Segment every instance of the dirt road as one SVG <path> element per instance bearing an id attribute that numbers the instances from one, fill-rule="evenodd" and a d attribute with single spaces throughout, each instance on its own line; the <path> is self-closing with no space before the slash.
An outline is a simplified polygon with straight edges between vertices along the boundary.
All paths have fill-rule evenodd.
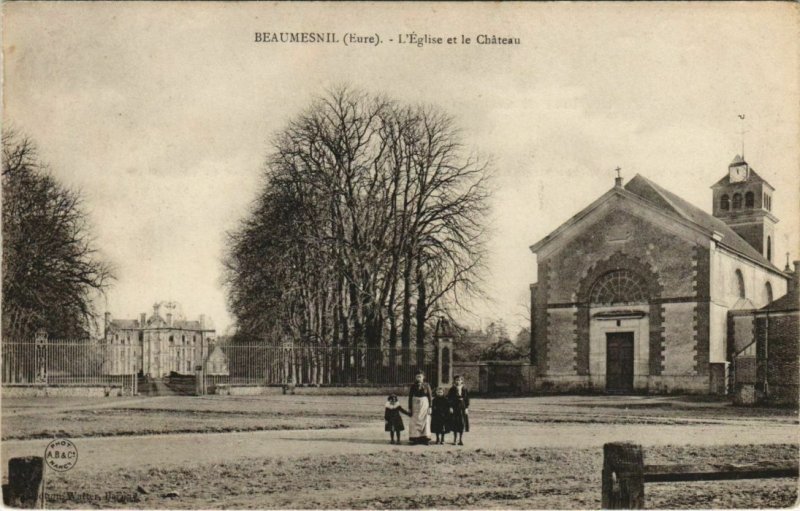
<path id="1" fill-rule="evenodd" d="M 770 425 L 761 421 L 729 420 L 724 423 L 688 425 L 638 424 L 615 425 L 611 424 L 552 424 L 520 423 L 516 425 L 498 425 L 476 420 L 472 432 L 466 435 L 467 445 L 463 447 L 443 446 L 416 447 L 389 445 L 380 421 L 372 421 L 352 428 L 333 430 L 270 431 L 210 434 L 183 434 L 90 438 L 74 439 L 79 452 L 79 461 L 73 471 L 92 472 L 128 467 L 136 468 L 182 466 L 257 458 L 294 458 L 312 455 L 359 454 L 397 449 L 434 449 L 438 450 L 507 449 L 530 447 L 600 447 L 604 442 L 628 440 L 649 446 L 674 444 L 703 446 L 733 444 L 799 443 L 798 429 L 795 424 L 785 423 Z M 2 464 L 6 466 L 8 458 L 27 455 L 42 455 L 48 439 L 5 441 L 2 445 Z"/>

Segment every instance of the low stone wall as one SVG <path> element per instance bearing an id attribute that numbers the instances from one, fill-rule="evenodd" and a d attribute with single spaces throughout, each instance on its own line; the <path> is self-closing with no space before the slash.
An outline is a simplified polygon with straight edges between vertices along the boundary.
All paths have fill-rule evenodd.
<path id="1" fill-rule="evenodd" d="M 463 377 L 465 381 L 465 386 L 472 392 L 481 392 L 486 391 L 481 389 L 480 374 L 480 370 L 481 364 L 477 362 L 453 362 L 453 375 Z"/>
<path id="2" fill-rule="evenodd" d="M 758 399 L 758 395 L 754 384 L 737 384 L 734 396 L 734 403 L 741 405 L 754 405 Z"/>
<path id="3" fill-rule="evenodd" d="M 649 376 L 648 394 L 711 394 L 709 376 L 669 375 L 661 375 L 659 376 Z"/>
<path id="4" fill-rule="evenodd" d="M 124 395 L 122 389 L 117 387 L 71 386 L 57 387 L 29 386 L 2 386 L 2 398 L 39 397 L 112 397 Z"/>
<path id="5" fill-rule="evenodd" d="M 643 376 L 634 378 L 634 394 L 649 394 L 653 395 L 668 394 L 710 394 L 709 376 L 669 375 L 661 375 L 659 376 Z M 554 394 L 566 394 L 571 393 L 588 394 L 602 394 L 606 392 L 605 385 L 605 377 L 600 377 L 565 375 L 561 376 L 545 376 L 534 380 L 533 389 L 535 393 Z"/>
<path id="6" fill-rule="evenodd" d="M 407 395 L 408 386 L 387 387 L 314 387 L 298 386 L 294 388 L 293 394 L 298 395 L 383 395 L 396 394 L 399 396 Z M 284 393 L 283 387 L 278 386 L 229 386 L 228 391 L 229 395 L 241 396 L 254 395 L 280 395 Z"/>
<path id="7" fill-rule="evenodd" d="M 453 362 L 453 369 L 454 375 L 460 375 L 464 378 L 466 386 L 471 392 L 481 394 L 528 394 L 534 390 L 535 370 L 531 364 L 526 362 L 502 361 L 481 361 L 479 362 Z"/>
<path id="8" fill-rule="evenodd" d="M 533 387 L 534 393 L 547 394 L 588 393 L 592 392 L 601 393 L 605 390 L 601 390 L 590 381 L 589 377 L 568 375 L 562 376 L 549 376 L 538 378 L 534 381 Z"/>

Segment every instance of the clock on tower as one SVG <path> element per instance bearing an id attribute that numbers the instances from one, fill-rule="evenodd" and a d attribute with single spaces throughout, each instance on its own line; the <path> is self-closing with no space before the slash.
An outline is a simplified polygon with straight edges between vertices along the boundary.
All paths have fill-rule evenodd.
<path id="1" fill-rule="evenodd" d="M 728 174 L 713 185 L 713 216 L 720 219 L 737 234 L 768 260 L 772 260 L 774 233 L 774 225 L 779 221 L 772 213 L 772 196 L 775 189 L 759 175 L 741 156 L 737 155 L 728 167 Z"/>
<path id="2" fill-rule="evenodd" d="M 730 179 L 731 183 L 743 182 L 747 180 L 748 174 L 748 167 L 746 163 L 742 161 L 742 164 L 729 167 Z"/>

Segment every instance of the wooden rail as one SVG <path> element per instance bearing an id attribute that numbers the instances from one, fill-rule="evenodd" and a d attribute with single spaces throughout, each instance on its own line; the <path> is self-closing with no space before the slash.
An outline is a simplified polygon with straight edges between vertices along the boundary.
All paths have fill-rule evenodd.
<path id="1" fill-rule="evenodd" d="M 780 465 L 768 461 L 751 465 L 724 465 L 720 466 L 706 465 L 644 465 L 641 445 L 626 442 L 606 443 L 603 448 L 604 458 L 602 473 L 602 508 L 607 509 L 643 509 L 645 505 L 644 482 L 676 482 L 776 478 L 799 478 L 798 461 Z"/>

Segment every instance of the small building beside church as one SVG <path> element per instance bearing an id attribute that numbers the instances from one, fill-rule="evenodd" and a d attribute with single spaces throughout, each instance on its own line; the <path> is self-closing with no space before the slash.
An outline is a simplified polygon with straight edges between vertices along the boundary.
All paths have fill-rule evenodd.
<path id="1" fill-rule="evenodd" d="M 733 383 L 734 399 L 741 404 L 753 404 L 762 403 L 797 406 L 800 402 L 800 261 L 795 261 L 787 294 L 759 309 L 732 311 L 729 316 L 728 336 L 733 355 Z"/>
<path id="2" fill-rule="evenodd" d="M 210 321 L 203 314 L 196 320 L 186 320 L 175 316 L 173 303 L 155 303 L 151 317 L 142 312 L 139 319 L 112 319 L 110 313 L 105 313 L 105 331 L 104 340 L 108 347 L 108 358 L 106 362 L 108 374 L 130 374 L 137 373 L 154 378 L 160 378 L 168 375 L 172 372 L 185 375 L 194 374 L 195 365 L 200 364 L 212 350 L 217 335 Z M 161 310 L 162 306 L 168 311 L 162 317 Z"/>
<path id="3" fill-rule="evenodd" d="M 725 393 L 732 351 L 728 338 L 729 311 L 761 308 L 787 293 L 788 274 L 773 265 L 773 241 L 777 219 L 772 213 L 773 188 L 739 155 L 728 167 L 728 173 L 714 185 L 712 214 L 708 214 L 648 178 L 638 174 L 625 185 L 619 176 L 612 188 L 530 248 L 537 257 L 538 281 L 531 285 L 532 361 L 536 368 L 536 387 L 557 390 L 589 390 L 614 393 L 651 392 Z"/>

